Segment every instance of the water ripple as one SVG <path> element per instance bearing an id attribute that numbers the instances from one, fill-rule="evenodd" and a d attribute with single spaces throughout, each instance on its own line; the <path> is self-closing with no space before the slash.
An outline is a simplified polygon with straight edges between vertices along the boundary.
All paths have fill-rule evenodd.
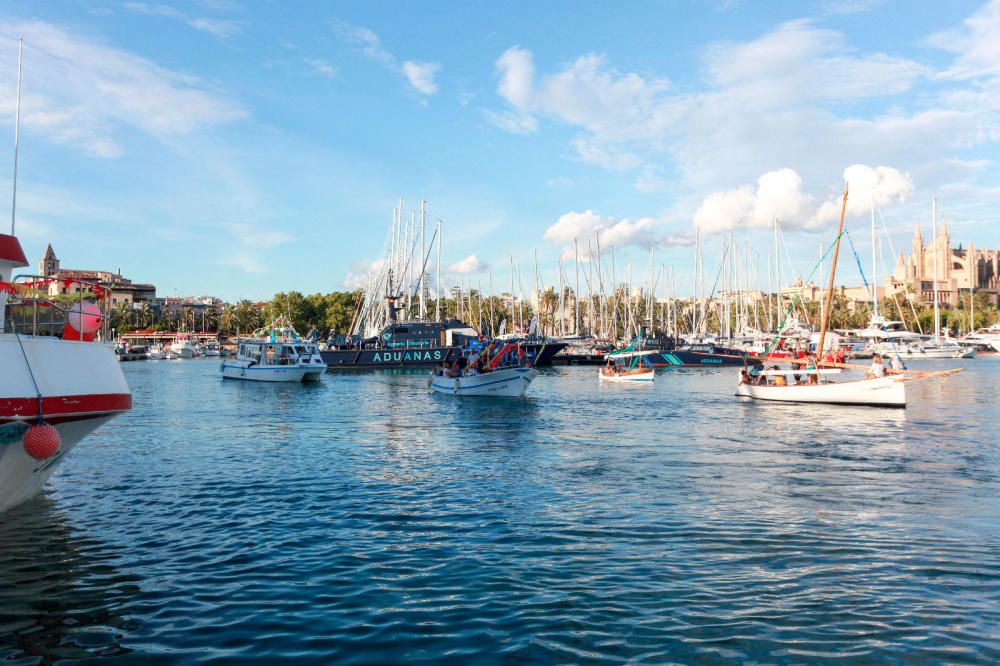
<path id="1" fill-rule="evenodd" d="M 795 663 L 992 663 L 1000 660 L 1000 453 L 995 436 L 1000 419 L 992 409 L 1000 363 L 977 362 L 942 388 L 916 384 L 906 412 L 743 403 L 732 398 L 731 372 L 666 372 L 650 387 L 601 386 L 587 367 L 546 371 L 523 401 L 463 401 L 426 392 L 424 376 L 411 374 L 329 375 L 322 386 L 262 386 L 217 380 L 214 362 L 127 365 L 137 407 L 79 446 L 43 495 L 0 518 L 0 658 L 22 664 L 109 657 L 144 663 L 254 662 L 701 663 L 744 661 Z"/>

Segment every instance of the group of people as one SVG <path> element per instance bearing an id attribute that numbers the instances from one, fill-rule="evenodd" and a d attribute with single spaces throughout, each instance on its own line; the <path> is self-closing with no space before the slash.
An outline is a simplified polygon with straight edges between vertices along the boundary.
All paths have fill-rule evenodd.
<path id="1" fill-rule="evenodd" d="M 750 366 L 742 371 L 741 381 L 748 384 L 779 386 L 820 383 L 818 368 L 825 366 L 830 367 L 842 367 L 848 358 L 847 353 L 842 348 L 825 354 L 820 363 L 813 354 L 808 356 L 800 352 L 792 362 L 792 372 L 782 374 L 779 365 L 766 366 L 758 359 L 753 359 Z M 866 379 L 886 377 L 887 368 L 879 354 L 875 354 L 865 376 Z M 898 355 L 889 356 L 890 365 L 888 369 L 891 372 L 900 372 L 906 369 Z M 763 374 L 764 370 L 777 371 L 770 374 Z"/>
<path id="2" fill-rule="evenodd" d="M 489 347 L 480 352 L 475 350 L 468 356 L 460 356 L 452 363 L 444 362 L 438 363 L 433 370 L 434 376 L 450 377 L 454 378 L 485 373 L 499 368 L 519 366 L 531 366 L 532 360 L 530 356 L 522 346 L 509 344 L 493 353 Z"/>

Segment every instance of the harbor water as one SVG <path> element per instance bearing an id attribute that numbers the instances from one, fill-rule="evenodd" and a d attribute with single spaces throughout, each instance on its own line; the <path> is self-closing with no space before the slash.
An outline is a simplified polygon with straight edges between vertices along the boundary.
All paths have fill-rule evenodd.
<path id="1" fill-rule="evenodd" d="M 0 659 L 15 665 L 112 658 L 139 663 L 585 663 L 602 661 L 638 663 L 995 663 L 1000 660 L 1000 357 L 962 362 L 969 370 L 946 379 L 910 383 L 907 410 L 760 404 L 733 397 L 737 370 L 659 371 L 653 385 L 599 385 L 596 367 L 545 370 L 523 399 L 464 399 L 428 393 L 426 374 L 328 374 L 320 385 L 272 385 L 220 380 L 217 361 L 125 363 L 135 407 L 82 442 L 39 496 L 0 517 Z"/>

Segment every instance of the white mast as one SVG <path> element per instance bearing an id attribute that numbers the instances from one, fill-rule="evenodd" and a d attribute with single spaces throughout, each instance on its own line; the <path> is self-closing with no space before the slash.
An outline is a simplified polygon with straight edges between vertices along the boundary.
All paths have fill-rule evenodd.
<path id="1" fill-rule="evenodd" d="M 18 52 L 18 68 L 16 102 L 15 123 L 14 169 L 13 174 L 12 203 L 11 222 L 11 236 L 15 235 L 16 200 L 18 165 L 19 143 L 19 121 L 21 97 L 22 69 L 23 38 L 20 38 Z"/>
<path id="2" fill-rule="evenodd" d="M 421 321 L 426 320 L 425 287 L 425 270 L 424 263 L 427 252 L 426 245 L 425 227 L 426 219 L 426 201 L 421 200 L 420 236 L 421 240 L 420 273 L 418 284 L 419 292 L 419 317 Z"/>
<path id="3" fill-rule="evenodd" d="M 873 195 L 871 201 L 871 228 L 872 250 L 872 286 L 873 312 L 872 316 L 873 320 L 878 319 L 879 315 L 878 305 L 877 290 L 876 234 L 875 217 L 875 200 Z"/>
<path id="4" fill-rule="evenodd" d="M 579 254 L 577 238 L 574 238 L 575 262 L 575 270 L 576 276 L 574 308 L 574 335 L 580 335 L 580 330 L 579 296 L 580 289 L 579 286 Z"/>
<path id="5" fill-rule="evenodd" d="M 441 298 L 441 246 L 442 220 L 438 218 L 437 225 L 437 261 L 436 300 L 436 321 L 440 322 L 441 320 L 440 304 Z"/>
<path id="6" fill-rule="evenodd" d="M 780 265 L 781 261 L 779 247 L 779 229 L 777 220 L 775 217 L 774 223 L 775 268 L 776 294 L 776 323 L 777 321 L 776 332 L 781 325 L 781 321 L 783 305 L 782 298 L 782 289 Z"/>
<path id="7" fill-rule="evenodd" d="M 975 321 L 974 316 L 975 312 L 974 305 L 974 301 L 975 297 L 974 290 L 977 285 L 978 277 L 978 267 L 973 249 L 973 245 L 970 242 L 968 251 L 969 257 L 968 262 L 970 281 L 970 322 L 969 333 L 975 332 Z"/>
<path id="8" fill-rule="evenodd" d="M 933 305 L 934 313 L 934 336 L 935 342 L 940 342 L 940 317 L 939 304 L 938 281 L 938 248 L 936 232 L 936 197 L 932 199 L 932 228 L 934 251 L 934 266 L 933 270 L 934 290 L 934 301 Z"/>

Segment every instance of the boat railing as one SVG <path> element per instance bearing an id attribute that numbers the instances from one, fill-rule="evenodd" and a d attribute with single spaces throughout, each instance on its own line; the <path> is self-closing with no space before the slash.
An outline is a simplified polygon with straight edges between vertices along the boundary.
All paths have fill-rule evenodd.
<path id="1" fill-rule="evenodd" d="M 32 336 L 63 337 L 70 315 L 80 302 L 64 305 L 46 296 L 40 291 L 51 283 L 59 280 L 49 277 L 37 275 L 17 275 L 12 282 L 13 289 L 9 290 L 3 329 L 4 333 Z M 82 316 L 97 317 L 101 320 L 94 337 L 105 340 L 109 339 L 109 316 L 101 312 L 95 313 L 77 311 Z M 95 282 L 74 278 L 71 283 L 82 285 L 102 300 L 106 294 L 107 290 Z"/>

